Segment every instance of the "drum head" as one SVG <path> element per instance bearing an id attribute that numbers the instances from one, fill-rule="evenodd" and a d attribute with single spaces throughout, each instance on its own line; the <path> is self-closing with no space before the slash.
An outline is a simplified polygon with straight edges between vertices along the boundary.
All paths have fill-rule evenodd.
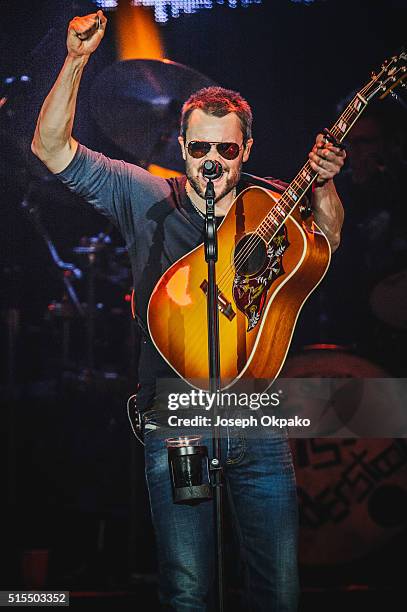
<path id="1" fill-rule="evenodd" d="M 364 439 L 356 438 L 327 438 L 291 439 L 296 470 L 300 515 L 300 542 L 299 557 L 302 564 L 309 566 L 333 566 L 354 561 L 371 553 L 403 531 L 407 525 L 407 457 L 405 441 L 396 439 Z M 301 378 L 316 377 L 343 378 L 381 378 L 387 376 L 386 372 L 376 365 L 356 355 L 352 355 L 343 350 L 326 350 L 309 350 L 288 359 L 284 368 L 284 376 Z"/>

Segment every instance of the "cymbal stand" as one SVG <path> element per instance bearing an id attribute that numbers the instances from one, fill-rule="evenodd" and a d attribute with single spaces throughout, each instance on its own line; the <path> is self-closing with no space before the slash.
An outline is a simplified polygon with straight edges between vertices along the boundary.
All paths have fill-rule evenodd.
<path id="1" fill-rule="evenodd" d="M 21 204 L 23 210 L 28 216 L 35 228 L 44 240 L 49 251 L 52 259 L 56 267 L 61 273 L 63 282 L 70 298 L 79 315 L 84 317 L 84 312 L 82 306 L 79 301 L 75 290 L 71 281 L 71 276 L 79 280 L 82 276 L 82 272 L 72 264 L 63 261 L 59 256 L 57 250 L 41 220 L 38 207 L 30 203 L 29 199 L 31 190 L 31 184 Z"/>
<path id="2" fill-rule="evenodd" d="M 60 273 L 67 294 L 80 317 L 84 317 L 85 313 L 79 300 L 72 282 L 72 278 L 80 279 L 82 276 L 82 272 L 72 264 L 65 262 L 60 258 L 56 248 L 42 222 L 38 207 L 30 202 L 30 196 L 34 185 L 31 182 L 20 206 L 26 214 L 37 231 L 42 237 L 48 249 L 55 267 Z M 68 319 L 63 320 L 62 356 L 63 368 L 67 364 L 68 358 L 70 339 L 70 323 Z"/>
<path id="3" fill-rule="evenodd" d="M 94 341 L 95 339 L 95 312 L 96 308 L 95 293 L 95 278 L 96 270 L 95 270 L 97 247 L 94 250 L 89 252 L 88 256 L 87 281 L 87 314 L 86 340 L 87 352 L 86 350 L 87 358 L 87 369 L 89 373 L 94 372 L 95 366 Z"/>

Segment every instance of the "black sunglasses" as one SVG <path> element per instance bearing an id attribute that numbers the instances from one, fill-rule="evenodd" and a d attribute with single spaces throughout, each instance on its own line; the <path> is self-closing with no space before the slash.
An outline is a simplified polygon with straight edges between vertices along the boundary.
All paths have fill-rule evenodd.
<path id="1" fill-rule="evenodd" d="M 187 146 L 188 152 L 193 158 L 198 159 L 204 157 L 210 152 L 212 145 L 216 145 L 217 152 L 225 159 L 230 160 L 236 159 L 243 146 L 233 142 L 218 142 L 196 141 L 190 141 Z"/>

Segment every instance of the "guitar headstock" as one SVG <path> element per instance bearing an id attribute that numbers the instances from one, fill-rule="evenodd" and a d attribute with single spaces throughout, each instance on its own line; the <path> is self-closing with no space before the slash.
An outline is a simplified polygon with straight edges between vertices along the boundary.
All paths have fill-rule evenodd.
<path id="1" fill-rule="evenodd" d="M 372 74 L 371 81 L 359 92 L 367 102 L 377 96 L 381 99 L 383 99 L 397 86 L 401 84 L 405 88 L 407 83 L 403 83 L 407 75 L 407 52 L 403 49 L 398 55 L 394 55 L 390 59 L 385 61 L 378 72 Z"/>

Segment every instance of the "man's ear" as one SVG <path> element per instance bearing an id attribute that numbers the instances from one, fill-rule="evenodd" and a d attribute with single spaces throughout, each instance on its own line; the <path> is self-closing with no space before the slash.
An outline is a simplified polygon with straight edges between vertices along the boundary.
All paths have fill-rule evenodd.
<path id="1" fill-rule="evenodd" d="M 242 162 L 246 162 L 249 158 L 252 145 L 253 145 L 253 138 L 249 138 L 251 139 L 248 139 L 245 145 L 243 155 Z"/>
<path id="2" fill-rule="evenodd" d="M 181 149 L 181 153 L 184 160 L 186 160 L 185 139 L 181 136 L 182 135 L 178 136 L 178 141 L 180 145 Z"/>

